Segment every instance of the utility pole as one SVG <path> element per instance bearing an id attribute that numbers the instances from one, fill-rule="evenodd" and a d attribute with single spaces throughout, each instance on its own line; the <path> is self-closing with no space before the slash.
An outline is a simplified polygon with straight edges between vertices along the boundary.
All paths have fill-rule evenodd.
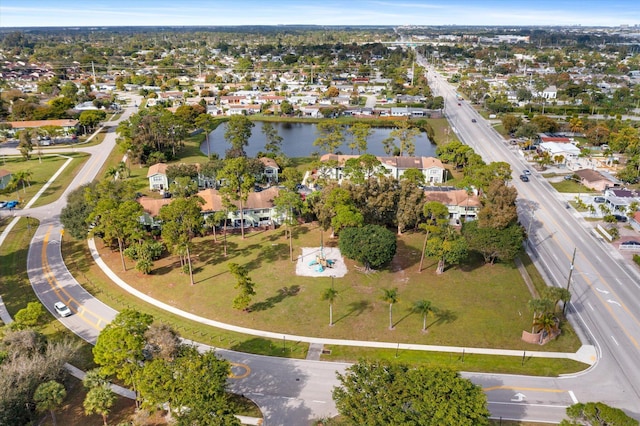
<path id="1" fill-rule="evenodd" d="M 573 272 L 575 259 L 577 248 L 574 248 L 572 259 L 570 266 L 570 269 L 568 278 L 567 285 L 566 289 L 569 290 L 571 281 L 572 274 Z"/>

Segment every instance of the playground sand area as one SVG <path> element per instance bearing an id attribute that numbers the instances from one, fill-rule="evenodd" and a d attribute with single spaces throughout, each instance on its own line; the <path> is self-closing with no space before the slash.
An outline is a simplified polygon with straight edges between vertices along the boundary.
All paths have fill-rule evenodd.
<path id="1" fill-rule="evenodd" d="M 345 262 L 338 247 L 306 247 L 302 249 L 302 255 L 298 257 L 296 265 L 296 275 L 300 276 L 317 277 L 344 277 L 348 271 Z"/>

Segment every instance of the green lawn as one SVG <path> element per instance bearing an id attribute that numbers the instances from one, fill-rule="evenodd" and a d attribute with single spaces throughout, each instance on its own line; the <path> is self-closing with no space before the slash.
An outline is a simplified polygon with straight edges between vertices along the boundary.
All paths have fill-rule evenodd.
<path id="1" fill-rule="evenodd" d="M 563 180 L 558 182 L 550 182 L 551 186 L 553 186 L 555 190 L 561 193 L 589 193 L 591 194 L 600 192 L 588 188 L 585 186 L 575 181 L 571 180 Z"/>
<path id="2" fill-rule="evenodd" d="M 72 161 L 61 174 L 56 181 L 52 183 L 36 202 L 33 207 L 47 204 L 59 199 L 62 193 L 67 187 L 75 176 L 81 165 L 89 158 L 89 154 L 79 153 L 70 153 L 63 155 L 43 153 L 40 161 L 36 154 L 29 160 L 25 160 L 20 157 L 8 157 L 3 159 L 0 167 L 11 172 L 26 170 L 31 172 L 30 182 L 23 188 L 21 184 L 17 190 L 9 193 L 0 194 L 1 199 L 15 199 L 20 201 L 20 207 L 22 207 L 30 200 L 67 160 L 67 157 L 72 157 Z"/>
<path id="3" fill-rule="evenodd" d="M 195 286 L 189 285 L 187 276 L 180 272 L 178 258 L 169 255 L 157 262 L 152 275 L 146 276 L 135 271 L 133 263 L 128 261 L 128 271 L 122 272 L 118 252 L 101 250 L 105 261 L 125 280 L 151 296 L 206 317 L 247 327 L 291 334 L 332 338 L 475 347 L 488 347 L 539 351 L 540 347 L 526 344 L 520 340 L 521 331 L 530 329 L 531 315 L 526 306 L 530 297 L 517 269 L 512 265 L 485 265 L 474 262 L 451 268 L 438 277 L 435 273 L 436 260 L 428 259 L 423 273 L 417 273 L 423 234 L 405 234 L 398 240 L 398 253 L 389 268 L 370 274 L 359 272 L 355 263 L 345 260 L 349 271 L 345 278 L 335 278 L 335 285 L 340 294 L 334 305 L 334 327 L 328 327 L 328 303 L 321 301 L 322 292 L 331 285 L 331 278 L 309 278 L 295 275 L 295 264 L 288 259 L 288 246 L 281 229 L 250 233 L 244 241 L 237 235 L 228 236 L 229 256 L 224 258 L 221 237 L 215 244 L 210 237 L 196 239 L 194 250 Z M 232 309 L 232 300 L 238 292 L 232 287 L 236 284 L 227 269 L 230 262 L 246 265 L 257 290 L 249 313 Z M 320 240 L 320 231 L 315 225 L 299 227 L 294 242 L 294 253 L 299 255 L 301 247 L 318 247 Z M 429 333 L 421 333 L 422 317 L 410 313 L 411 305 L 420 298 L 430 300 L 442 313 L 428 319 Z M 382 288 L 398 287 L 399 302 L 393 307 L 395 330 L 388 330 L 388 305 L 380 300 Z M 556 341 L 546 346 L 543 350 L 560 351 L 574 351 L 580 346 L 573 333 L 565 333 Z M 336 241 L 330 240 L 326 245 L 334 245 Z M 79 265 L 79 271 L 88 267 Z"/>
<path id="4" fill-rule="evenodd" d="M 581 371 L 586 368 L 585 364 L 567 359 L 560 359 L 552 360 L 527 356 L 525 350 L 520 357 L 506 356 L 486 356 L 477 354 L 415 351 L 398 349 L 381 349 L 338 346 L 325 346 L 324 349 L 332 352 L 323 355 L 321 359 L 329 361 L 353 361 L 361 358 L 395 360 L 413 365 L 423 365 L 445 367 L 461 371 L 476 372 L 517 374 L 547 376 L 556 377 L 561 374 Z"/>

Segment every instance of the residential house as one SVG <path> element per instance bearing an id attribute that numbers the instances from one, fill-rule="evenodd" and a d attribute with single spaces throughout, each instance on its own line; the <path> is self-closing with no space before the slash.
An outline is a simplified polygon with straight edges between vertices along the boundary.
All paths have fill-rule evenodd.
<path id="1" fill-rule="evenodd" d="M 401 177 L 405 171 L 412 168 L 420 170 L 425 177 L 425 181 L 431 184 L 436 184 L 444 182 L 445 174 L 445 168 L 440 160 L 432 157 L 377 157 L 381 164 L 385 169 L 387 174 L 397 179 Z M 322 174 L 336 180 L 341 181 L 344 177 L 343 170 L 345 162 L 352 158 L 358 158 L 358 155 L 348 155 L 326 154 L 320 158 L 321 162 L 335 161 L 338 166 L 326 168 L 322 170 Z"/>
<path id="2" fill-rule="evenodd" d="M 158 163 L 149 167 L 147 175 L 149 182 L 149 186 L 151 190 L 158 191 L 164 190 L 168 189 L 169 185 L 168 179 L 166 173 L 167 168 L 169 164 L 163 163 Z"/>
<path id="3" fill-rule="evenodd" d="M 571 143 L 543 142 L 538 145 L 538 151 L 542 153 L 544 152 L 548 153 L 550 157 L 554 162 L 565 163 L 568 161 L 573 161 L 577 160 L 580 153 L 580 149 L 575 145 Z M 559 158 L 562 161 L 558 161 Z"/>
<path id="4" fill-rule="evenodd" d="M 604 195 L 606 205 L 611 209 L 613 213 L 620 214 L 626 214 L 630 209 L 632 203 L 640 204 L 640 193 L 636 191 L 622 188 L 609 188 L 605 190 Z"/>
<path id="5" fill-rule="evenodd" d="M 606 176 L 601 172 L 596 170 L 586 169 L 574 171 L 574 175 L 578 176 L 581 183 L 588 188 L 599 191 L 605 191 L 607 188 L 612 187 L 619 186 L 620 182 L 616 179 L 610 176 Z"/>
<path id="6" fill-rule="evenodd" d="M 227 115 L 231 116 L 234 115 L 250 115 L 259 113 L 261 110 L 261 104 L 254 104 L 242 105 L 234 104 L 232 105 L 228 105 Z"/>
<path id="7" fill-rule="evenodd" d="M 9 171 L 4 169 L 0 169 L 0 190 L 7 188 L 12 177 L 12 173 Z"/>
<path id="8" fill-rule="evenodd" d="M 633 214 L 629 219 L 629 223 L 635 231 L 640 232 L 640 211 L 637 211 L 633 213 Z"/>
<path id="9" fill-rule="evenodd" d="M 300 106 L 299 109 L 300 112 L 303 117 L 318 118 L 322 118 L 321 107 L 320 105 L 306 105 L 304 106 Z"/>
<path id="10" fill-rule="evenodd" d="M 159 222 L 156 218 L 158 217 L 160 210 L 163 206 L 171 203 L 174 200 L 170 198 L 162 198 L 158 199 L 145 196 L 137 198 L 138 203 L 143 207 L 144 213 L 139 217 L 139 221 L 144 225 L 151 228 L 155 228 L 159 227 Z"/>
<path id="11" fill-rule="evenodd" d="M 542 97 L 548 100 L 555 100 L 557 97 L 557 88 L 555 85 L 551 85 L 544 89 L 542 93 Z"/>
<path id="12" fill-rule="evenodd" d="M 438 202 L 446 206 L 449 212 L 449 219 L 457 224 L 467 221 L 476 220 L 479 211 L 481 207 L 481 203 L 476 190 L 468 191 L 465 189 L 457 189 L 453 187 L 425 187 L 424 191 L 425 195 L 425 201 L 429 202 L 433 201 Z"/>
<path id="13" fill-rule="evenodd" d="M 263 164 L 264 168 L 263 176 L 259 177 L 261 178 L 264 177 L 269 184 L 278 183 L 278 176 L 279 168 L 275 160 L 271 158 L 266 157 L 262 157 L 258 160 Z"/>
<path id="14" fill-rule="evenodd" d="M 57 119 L 53 120 L 45 120 L 23 121 L 16 121 L 6 122 L 12 126 L 8 133 L 14 134 L 22 130 L 29 129 L 38 129 L 47 126 L 62 128 L 62 132 L 67 135 L 75 132 L 75 130 L 78 124 L 78 120 L 70 119 Z"/>
<path id="15" fill-rule="evenodd" d="M 282 220 L 281 215 L 277 212 L 274 203 L 274 199 L 279 195 L 279 190 L 275 185 L 260 192 L 251 192 L 243 204 L 243 215 L 245 222 L 245 226 L 269 226 L 279 224 Z M 206 189 L 197 193 L 205 202 L 202 207 L 202 211 L 205 216 L 220 211 L 225 211 L 222 195 L 215 189 Z M 242 222 L 239 210 L 228 212 L 227 219 L 231 226 L 236 227 L 240 227 Z"/>

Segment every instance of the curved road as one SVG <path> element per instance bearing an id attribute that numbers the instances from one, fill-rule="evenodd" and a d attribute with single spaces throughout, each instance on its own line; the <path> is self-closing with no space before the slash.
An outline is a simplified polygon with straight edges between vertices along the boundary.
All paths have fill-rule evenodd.
<path id="1" fill-rule="evenodd" d="M 515 181 L 522 198 L 521 203 L 524 224 L 531 205 L 536 208 L 531 228 L 533 257 L 552 283 L 566 282 L 573 247 L 578 247 L 572 286 L 574 295 L 570 316 L 577 329 L 587 330 L 583 340 L 597 345 L 602 359 L 586 373 L 564 378 L 547 378 L 486 374 L 463 374 L 484 388 L 488 395 L 490 409 L 494 417 L 553 422 L 563 418 L 565 407 L 576 401 L 600 400 L 625 409 L 638 418 L 638 385 L 640 378 L 636 369 L 629 370 L 638 355 L 638 320 L 629 307 L 639 305 L 635 281 L 611 254 L 609 248 L 595 240 L 558 200 L 549 185 L 536 177 L 527 186 Z M 234 378 L 230 382 L 231 391 L 248 396 L 259 405 L 265 417 L 265 424 L 302 424 L 314 418 L 336 415 L 336 409 L 331 397 L 331 389 L 336 384 L 335 371 L 344 371 L 346 364 L 267 357 L 219 350 L 220 354 L 234 363 Z M 101 328 L 116 315 L 115 311 L 90 295 L 72 277 L 63 262 L 60 250 L 61 228 L 59 213 L 65 203 L 68 192 L 93 179 L 115 145 L 115 122 L 110 124 L 105 140 L 100 146 L 83 149 L 93 154 L 59 201 L 46 206 L 15 213 L 37 217 L 42 222 L 30 246 L 28 265 L 29 276 L 37 295 L 49 310 L 57 299 L 67 302 L 77 314 L 61 320 L 63 324 L 88 341 L 94 343 Z M 458 107 L 452 88 L 436 79 L 434 90 L 446 96 L 447 114 L 462 139 L 469 142 L 487 160 L 515 163 L 516 176 L 526 164 L 515 156 L 494 131 L 468 105 Z M 134 108 L 126 107 L 122 120 L 134 112 Z M 471 117 L 477 118 L 478 122 L 471 124 Z"/>

